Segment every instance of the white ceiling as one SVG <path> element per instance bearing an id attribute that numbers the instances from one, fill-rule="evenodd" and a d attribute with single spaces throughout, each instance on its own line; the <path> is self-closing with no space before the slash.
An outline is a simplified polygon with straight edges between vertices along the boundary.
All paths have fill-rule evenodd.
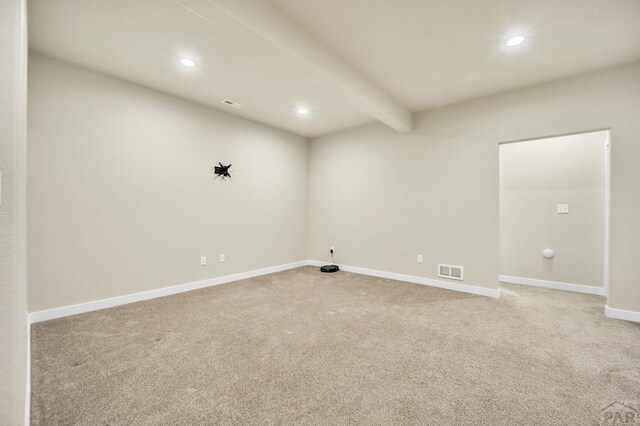
<path id="1" fill-rule="evenodd" d="M 400 129 L 403 114 L 531 84 L 640 59 L 640 0 L 215 0 L 29 0 L 29 45 L 36 51 L 305 136 L 314 136 L 378 119 Z M 526 42 L 516 48 L 505 48 L 504 41 L 513 34 L 525 34 Z M 192 57 L 198 65 L 192 70 L 177 64 L 181 56 Z M 220 104 L 225 97 L 246 105 L 238 111 Z M 311 113 L 304 118 L 295 113 L 299 105 L 306 105 Z M 233 10 L 238 5 L 248 6 L 239 14 Z"/>
<path id="2" fill-rule="evenodd" d="M 29 44 L 32 49 L 60 59 L 131 81 L 298 134 L 311 136 L 369 121 L 371 117 L 349 104 L 340 100 L 310 80 L 304 67 L 289 58 L 287 54 L 244 28 L 213 8 L 196 11 L 207 15 L 200 17 L 171 0 L 29 0 Z M 178 63 L 181 56 L 193 58 L 198 63 L 194 69 L 185 68 Z M 243 104 L 244 108 L 238 111 L 221 103 L 227 98 Z M 307 105 L 312 113 L 302 119 L 296 112 L 298 105 Z"/>
<path id="3" fill-rule="evenodd" d="M 358 69 L 362 71 L 404 105 L 414 111 L 435 107 L 506 90 L 640 59 L 640 0 L 321 0 L 272 0 Z M 520 33 L 528 38 L 522 45 L 508 49 L 504 44 L 509 37 Z"/>

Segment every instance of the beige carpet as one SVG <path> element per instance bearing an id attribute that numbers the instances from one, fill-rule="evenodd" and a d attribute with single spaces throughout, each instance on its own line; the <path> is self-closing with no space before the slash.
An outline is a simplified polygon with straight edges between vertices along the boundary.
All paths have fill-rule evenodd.
<path id="1" fill-rule="evenodd" d="M 627 406 L 640 403 L 640 325 L 604 318 L 602 297 L 505 285 L 500 300 L 346 273 L 324 274 L 309 267 L 187 293 L 33 325 L 32 422 L 37 425 L 188 425 L 225 424 L 398 425 L 402 424 L 459 425 L 572 425 L 599 424 L 602 408 L 616 401 L 627 402 Z"/>

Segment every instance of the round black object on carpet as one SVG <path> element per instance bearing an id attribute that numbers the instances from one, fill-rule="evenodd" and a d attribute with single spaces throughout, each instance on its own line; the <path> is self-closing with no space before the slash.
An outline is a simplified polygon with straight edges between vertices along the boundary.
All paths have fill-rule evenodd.
<path id="1" fill-rule="evenodd" d="M 330 273 L 334 273 L 339 271 L 339 267 L 336 265 L 325 265 L 320 267 L 321 272 Z"/>

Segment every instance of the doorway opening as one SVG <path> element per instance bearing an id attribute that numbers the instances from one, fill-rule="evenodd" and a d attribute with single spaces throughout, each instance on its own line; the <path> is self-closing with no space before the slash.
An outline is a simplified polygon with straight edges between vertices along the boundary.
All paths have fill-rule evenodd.
<path id="1" fill-rule="evenodd" d="M 610 131 L 607 129 L 550 137 L 499 143 L 500 186 L 499 193 L 500 264 L 499 282 L 548 288 L 607 296 L 609 283 L 609 270 L 610 152 L 611 144 Z"/>

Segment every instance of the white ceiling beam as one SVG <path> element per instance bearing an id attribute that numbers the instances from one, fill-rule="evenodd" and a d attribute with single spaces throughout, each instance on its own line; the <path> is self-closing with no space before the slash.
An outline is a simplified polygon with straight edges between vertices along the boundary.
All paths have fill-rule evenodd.
<path id="1" fill-rule="evenodd" d="M 413 118 L 412 113 L 354 69 L 343 61 L 304 30 L 279 9 L 265 0 L 208 0 L 209 4 L 303 63 L 315 71 L 314 79 L 321 79 L 321 86 L 331 85 L 357 108 L 400 132 L 409 133 L 413 130 Z"/>

